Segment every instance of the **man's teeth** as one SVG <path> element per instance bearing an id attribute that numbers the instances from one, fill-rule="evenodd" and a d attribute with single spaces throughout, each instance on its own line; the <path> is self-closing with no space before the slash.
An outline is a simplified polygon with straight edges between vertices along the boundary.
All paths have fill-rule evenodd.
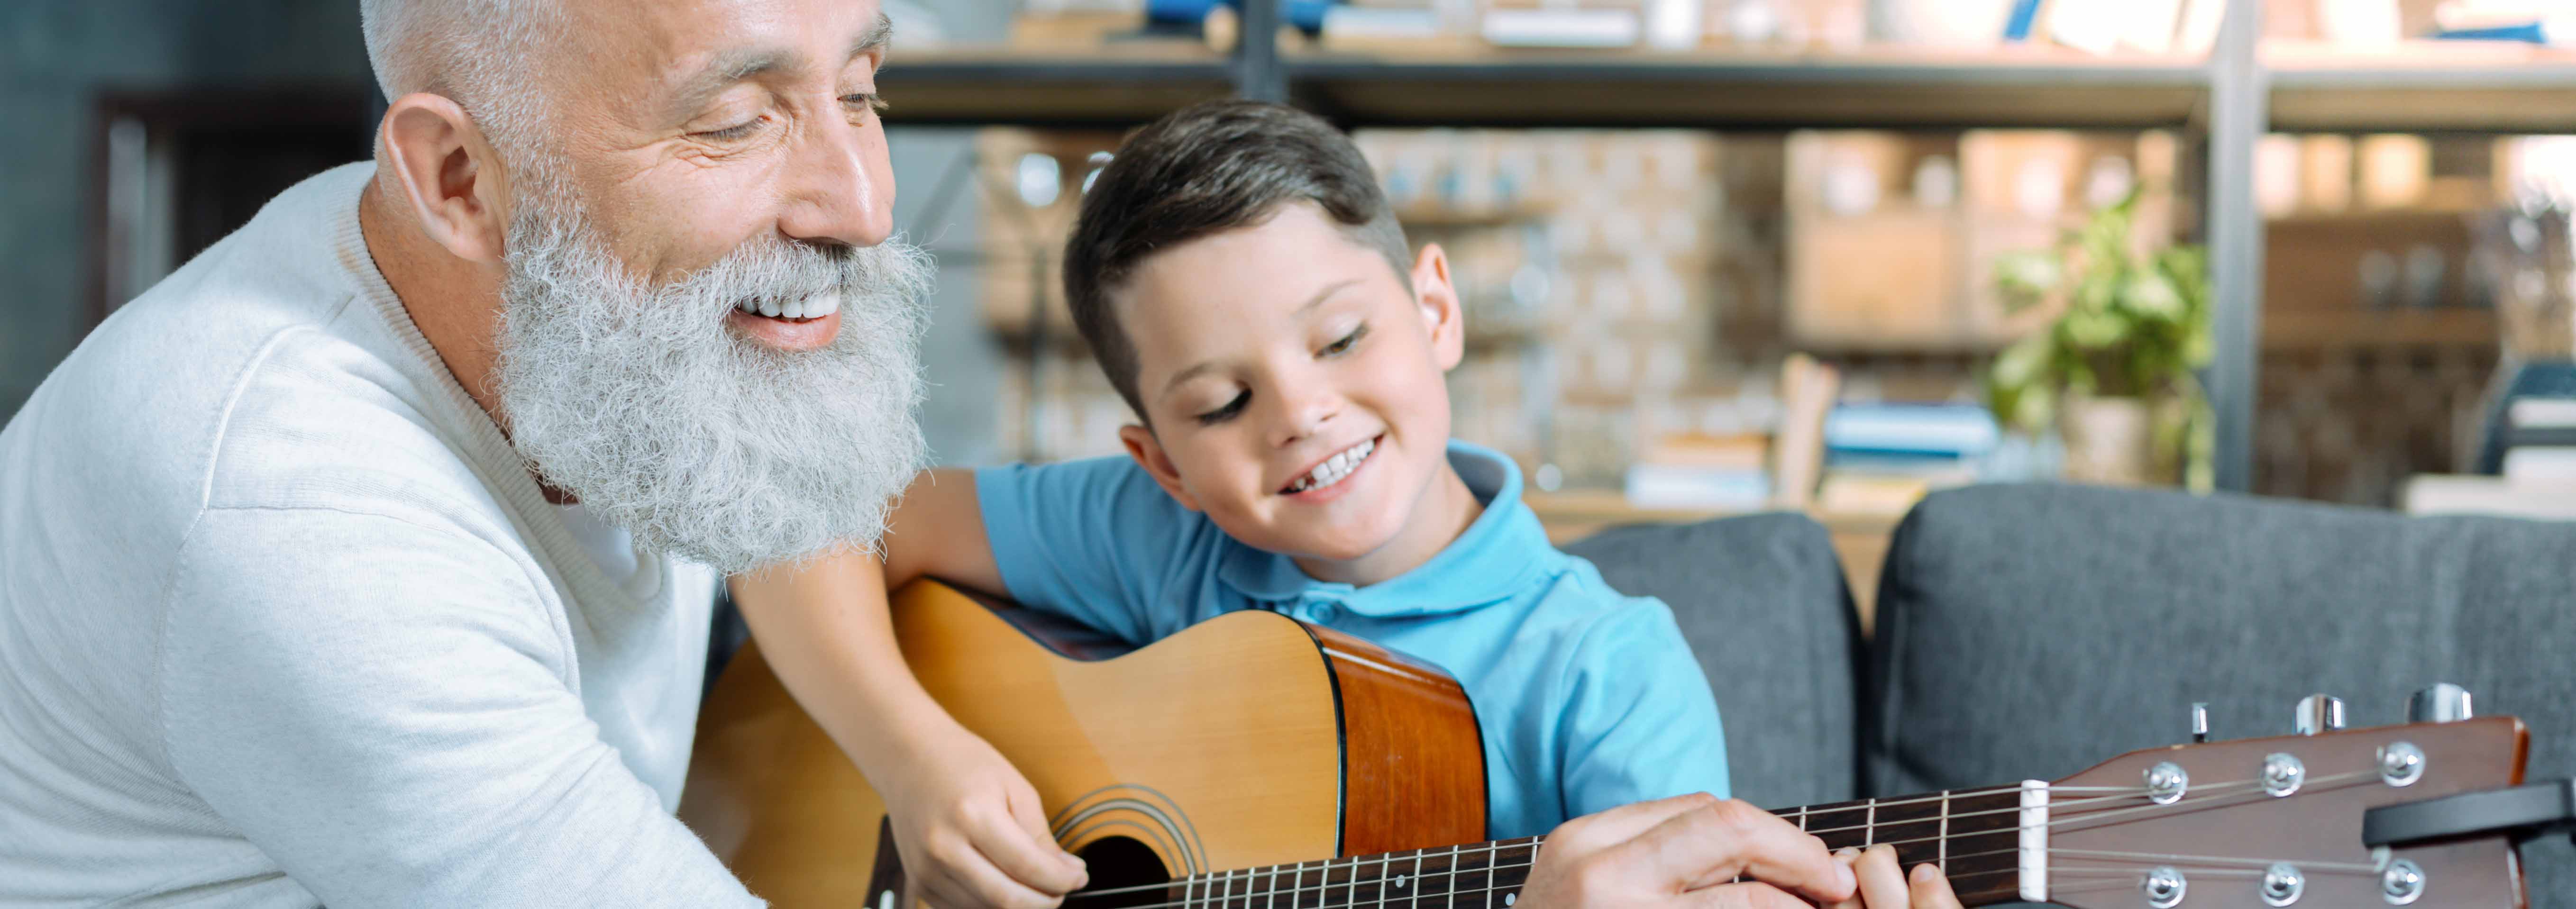
<path id="1" fill-rule="evenodd" d="M 1369 439 L 1334 455 L 1305 475 L 1300 477 L 1290 485 L 1289 491 L 1293 493 L 1326 487 L 1335 484 L 1355 470 L 1373 451 L 1375 443 L 1374 439 Z"/>
<path id="2" fill-rule="evenodd" d="M 836 313 L 841 303 L 841 296 L 836 292 L 828 292 L 784 302 L 773 299 L 746 300 L 738 304 L 737 308 L 745 313 L 775 318 L 796 319 L 818 318 Z"/>

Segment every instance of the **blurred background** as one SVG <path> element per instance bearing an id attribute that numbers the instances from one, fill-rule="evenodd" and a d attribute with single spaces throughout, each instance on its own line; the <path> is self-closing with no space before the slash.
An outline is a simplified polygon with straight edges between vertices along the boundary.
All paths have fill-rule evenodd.
<path id="1" fill-rule="evenodd" d="M 1802 507 L 1828 523 L 1855 571 L 1873 571 L 1892 525 L 1925 490 L 1973 482 L 2041 479 L 2230 490 L 2385 508 L 2576 517 L 2576 259 L 2565 205 L 2575 159 L 2576 87 L 2576 1 L 2527 0 L 886 0 L 900 38 L 884 76 L 903 230 L 941 261 L 925 420 L 940 461 L 967 464 L 1114 453 L 1126 412 L 1064 320 L 1055 261 L 1082 191 L 1125 130 L 1195 99 L 1240 95 L 1295 103 L 1353 131 L 1415 242 L 1445 245 L 1469 305 L 1470 358 L 1451 378 L 1458 435 L 1511 453 L 1533 479 L 1533 503 L 1560 539 L 1622 521 Z M 7 416 L 96 323 L 306 174 L 368 155 L 376 98 L 350 0 L 10 0 L 0 13 L 0 114 L 17 129 L 0 196 L 0 416 Z"/>

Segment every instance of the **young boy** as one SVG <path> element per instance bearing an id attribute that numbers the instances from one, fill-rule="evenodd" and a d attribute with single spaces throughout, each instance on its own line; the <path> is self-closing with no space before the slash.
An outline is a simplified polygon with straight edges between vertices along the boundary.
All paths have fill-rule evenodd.
<path id="1" fill-rule="evenodd" d="M 1486 752 L 1490 837 L 1537 835 L 1569 818 L 1633 802 L 1730 788 L 1719 717 L 1708 683 L 1664 603 L 1614 592 L 1591 564 L 1553 549 L 1528 506 L 1511 460 L 1453 439 L 1444 374 L 1462 359 L 1463 313 L 1439 247 L 1413 254 L 1357 148 L 1328 124 L 1285 107 L 1224 101 L 1182 111 L 1134 135 L 1089 191 L 1066 254 L 1065 283 L 1077 326 L 1139 421 L 1120 432 L 1129 457 L 924 475 L 893 514 L 881 559 L 853 553 L 736 580 L 736 593 L 772 663 L 889 800 L 906 863 L 945 906 L 1062 894 L 1082 881 L 1079 862 L 1055 849 L 1025 780 L 924 698 L 896 656 L 882 611 L 887 587 L 931 575 L 1067 616 L 1142 645 L 1227 611 L 1261 608 L 1359 635 L 1445 668 L 1476 704 Z"/>

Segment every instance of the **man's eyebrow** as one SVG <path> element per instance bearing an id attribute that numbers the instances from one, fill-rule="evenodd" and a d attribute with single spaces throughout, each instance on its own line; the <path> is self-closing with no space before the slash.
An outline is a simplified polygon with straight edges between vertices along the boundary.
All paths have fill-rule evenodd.
<path id="1" fill-rule="evenodd" d="M 753 48 L 723 52 L 682 82 L 674 92 L 671 107 L 675 119 L 684 120 L 694 115 L 709 101 L 729 87 L 767 72 L 802 67 L 806 62 L 800 53 L 787 48 Z M 881 12 L 851 45 L 846 59 L 853 59 L 872 52 L 882 52 L 892 39 L 893 27 L 889 17 Z"/>
<path id="2" fill-rule="evenodd" d="M 1348 287 L 1361 283 L 1360 279 L 1352 278 L 1326 286 L 1297 308 L 1291 315 L 1301 316 L 1319 306 L 1338 292 Z M 1217 361 L 1210 360 L 1196 364 L 1177 373 L 1166 383 L 1159 395 L 1167 396 L 1188 380 L 1217 368 Z"/>
<path id="3" fill-rule="evenodd" d="M 764 73 L 801 66 L 805 61 L 795 50 L 782 48 L 755 48 L 723 52 L 682 82 L 674 92 L 671 107 L 674 120 L 684 120 L 694 115 L 710 100 L 731 86 Z"/>
<path id="4" fill-rule="evenodd" d="M 853 59 L 871 52 L 878 52 L 884 50 L 890 42 L 893 31 L 893 25 L 889 17 L 881 12 L 872 25 L 854 41 L 845 59 Z"/>

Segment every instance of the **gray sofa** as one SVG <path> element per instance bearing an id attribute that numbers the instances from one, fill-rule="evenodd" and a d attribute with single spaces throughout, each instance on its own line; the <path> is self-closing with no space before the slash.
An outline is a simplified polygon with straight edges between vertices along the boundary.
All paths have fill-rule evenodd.
<path id="1" fill-rule="evenodd" d="M 2353 726 L 2403 722 L 2408 693 L 2437 680 L 2472 689 L 2481 713 L 2519 715 L 2530 727 L 2530 779 L 2576 774 L 2576 525 L 2479 518 L 2425 518 L 2248 498 L 2040 485 L 1974 488 L 1932 495 L 1900 525 L 1883 569 L 1875 640 L 1863 647 L 1825 529 L 1798 515 L 1765 515 L 1686 526 L 1617 528 L 1568 547 L 1598 564 L 1615 587 L 1668 601 L 1703 661 L 1721 702 L 1737 794 L 1760 805 L 1783 806 L 2067 776 L 2122 752 L 2188 740 L 2188 705 L 2209 702 L 2215 739 L 2287 734 L 2297 698 L 2320 691 L 2345 698 Z M 2522 854 L 2535 908 L 2576 909 L 2576 852 L 2563 837 L 2529 843 Z"/>

